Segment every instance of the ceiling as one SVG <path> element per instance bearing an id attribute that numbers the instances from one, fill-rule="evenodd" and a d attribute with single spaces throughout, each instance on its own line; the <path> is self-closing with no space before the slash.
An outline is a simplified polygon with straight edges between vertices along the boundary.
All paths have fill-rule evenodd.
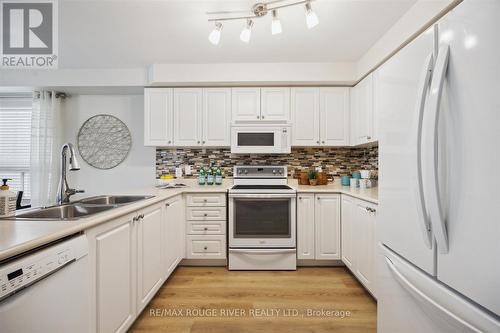
<path id="1" fill-rule="evenodd" d="M 310 30 L 306 27 L 303 6 L 285 8 L 278 12 L 283 28 L 283 34 L 273 36 L 270 32 L 271 15 L 256 20 L 250 43 L 246 44 L 238 39 L 244 24 L 243 20 L 224 23 L 220 44 L 216 46 L 209 43 L 207 37 L 214 24 L 207 21 L 206 11 L 239 10 L 250 8 L 256 1 L 239 0 L 60 0 L 59 15 L 59 68 L 123 68 L 142 67 L 157 63 L 296 62 L 350 62 L 357 61 L 417 0 L 314 0 L 312 6 L 319 18 L 319 25 Z"/>

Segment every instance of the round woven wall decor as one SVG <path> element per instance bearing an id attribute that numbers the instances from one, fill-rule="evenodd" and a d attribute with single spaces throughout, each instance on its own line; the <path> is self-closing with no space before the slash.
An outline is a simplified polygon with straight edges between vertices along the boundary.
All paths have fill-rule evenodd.
<path id="1" fill-rule="evenodd" d="M 77 144 L 80 155 L 89 165 L 99 169 L 110 169 L 115 167 L 121 163 L 127 156 L 131 148 L 132 141 L 131 134 L 127 126 L 119 119 L 111 115 L 102 114 L 91 117 L 81 126 L 77 138 Z"/>

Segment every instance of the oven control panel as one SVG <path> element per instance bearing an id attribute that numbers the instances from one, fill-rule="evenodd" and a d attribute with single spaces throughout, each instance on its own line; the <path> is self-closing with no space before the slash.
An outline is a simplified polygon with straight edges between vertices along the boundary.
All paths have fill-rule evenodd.
<path id="1" fill-rule="evenodd" d="M 287 166 L 235 166 L 233 171 L 234 173 L 234 177 L 239 178 L 287 178 Z"/>

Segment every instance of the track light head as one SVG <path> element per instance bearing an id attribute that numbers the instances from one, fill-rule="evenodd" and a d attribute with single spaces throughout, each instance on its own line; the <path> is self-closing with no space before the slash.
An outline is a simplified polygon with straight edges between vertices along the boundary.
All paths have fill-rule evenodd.
<path id="1" fill-rule="evenodd" d="M 242 31 L 240 35 L 240 40 L 241 40 L 246 43 L 249 43 L 251 36 L 251 30 L 253 26 L 253 20 L 249 19 L 248 19 L 245 27 Z"/>
<path id="2" fill-rule="evenodd" d="M 279 34 L 282 32 L 282 28 L 281 23 L 278 17 L 277 16 L 277 12 L 274 8 L 274 10 L 272 10 L 272 21 L 271 30 L 273 35 L 278 34 Z"/>
<path id="3" fill-rule="evenodd" d="M 209 35 L 208 38 L 210 42 L 214 45 L 218 45 L 220 41 L 222 26 L 223 28 L 222 23 L 218 22 L 215 22 L 215 27 Z"/>
<path id="4" fill-rule="evenodd" d="M 308 28 L 310 29 L 318 25 L 319 21 L 319 20 L 316 14 L 312 9 L 310 2 L 309 1 L 305 3 L 306 19 L 306 23 Z"/>

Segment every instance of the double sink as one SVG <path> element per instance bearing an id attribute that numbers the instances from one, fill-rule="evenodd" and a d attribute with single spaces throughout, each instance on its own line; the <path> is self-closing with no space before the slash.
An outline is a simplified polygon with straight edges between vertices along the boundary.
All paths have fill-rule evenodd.
<path id="1" fill-rule="evenodd" d="M 75 202 L 62 205 L 41 208 L 31 209 L 29 211 L 18 213 L 14 218 L 17 220 L 75 220 L 103 212 L 142 200 L 151 198 L 154 196 L 138 195 L 119 195 L 115 196 L 111 195 L 105 195 L 101 196 L 98 196 L 86 198 Z"/>

